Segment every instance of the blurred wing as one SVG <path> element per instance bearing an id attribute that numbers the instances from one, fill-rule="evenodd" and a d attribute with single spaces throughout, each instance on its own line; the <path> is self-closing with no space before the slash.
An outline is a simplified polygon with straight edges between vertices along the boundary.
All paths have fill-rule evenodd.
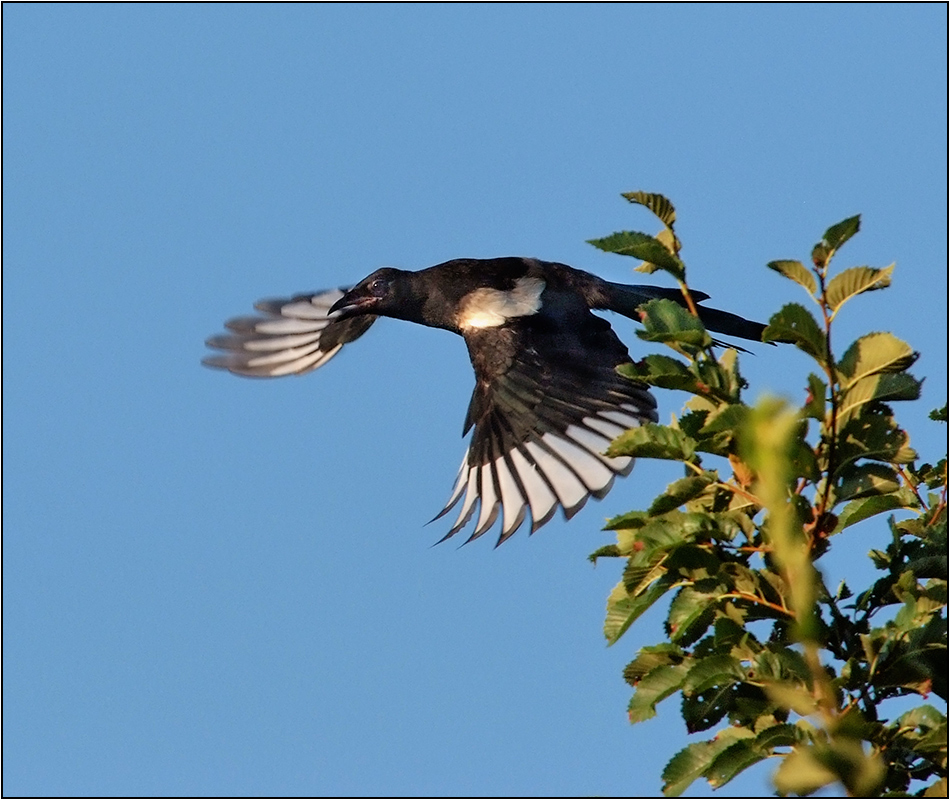
<path id="1" fill-rule="evenodd" d="M 585 353 L 586 359 L 563 357 L 558 360 L 543 357 L 532 347 L 511 347 L 510 356 L 503 373 L 485 382 L 480 375 L 466 424 L 475 430 L 451 497 L 436 520 L 462 501 L 459 517 L 445 539 L 462 529 L 479 506 L 479 514 L 470 541 L 488 531 L 501 513 L 502 529 L 498 544 L 513 535 L 530 511 L 533 532 L 552 518 L 559 505 L 568 519 L 583 507 L 589 497 L 603 498 L 612 486 L 615 476 L 628 474 L 634 466 L 632 457 L 609 458 L 603 454 L 613 439 L 628 428 L 657 419 L 656 402 L 645 385 L 623 378 L 614 370 L 617 364 L 629 360 L 625 349 L 608 354 L 601 350 Z"/>
<path id="2" fill-rule="evenodd" d="M 359 338 L 378 317 L 367 315 L 338 320 L 328 316 L 328 309 L 346 292 L 344 288 L 284 299 L 264 300 L 254 305 L 264 315 L 234 318 L 224 324 L 232 332 L 211 337 L 205 343 L 210 347 L 224 352 L 206 356 L 202 363 L 209 367 L 227 370 L 235 374 L 254 377 L 274 377 L 291 374 L 301 374 L 320 367 L 336 354 L 342 346 Z"/>

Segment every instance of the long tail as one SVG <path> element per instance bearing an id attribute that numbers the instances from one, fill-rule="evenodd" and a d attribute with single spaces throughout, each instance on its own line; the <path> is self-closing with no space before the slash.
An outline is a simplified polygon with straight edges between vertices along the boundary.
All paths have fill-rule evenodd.
<path id="1" fill-rule="evenodd" d="M 639 321 L 639 307 L 650 300 L 657 299 L 669 299 L 682 305 L 686 304 L 679 289 L 641 285 L 629 285 L 605 282 L 608 299 L 606 307 L 615 312 Z M 701 321 L 711 331 L 749 340 L 761 342 L 766 325 L 749 320 L 732 313 L 698 304 L 697 308 Z M 693 298 L 699 302 L 708 299 L 710 295 L 697 291 L 692 291 Z"/>

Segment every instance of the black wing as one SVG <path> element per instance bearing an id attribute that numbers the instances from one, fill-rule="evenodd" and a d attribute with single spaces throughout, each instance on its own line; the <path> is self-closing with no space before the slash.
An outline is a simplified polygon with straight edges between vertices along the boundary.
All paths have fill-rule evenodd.
<path id="1" fill-rule="evenodd" d="M 209 347 L 226 352 L 209 355 L 202 360 L 206 366 L 223 369 L 239 375 L 255 377 L 274 377 L 291 374 L 301 374 L 320 367 L 336 354 L 342 346 L 360 337 L 378 317 L 366 315 L 337 320 L 327 315 L 328 309 L 345 294 L 346 289 L 336 289 L 284 299 L 263 300 L 254 305 L 257 310 L 263 312 L 263 316 L 238 317 L 224 323 L 231 333 L 211 337 L 205 342 Z"/>
<path id="2" fill-rule="evenodd" d="M 610 490 L 615 476 L 628 474 L 633 466 L 633 458 L 609 458 L 602 454 L 617 435 L 645 420 L 656 421 L 656 403 L 645 386 L 617 375 L 615 367 L 630 360 L 626 349 L 604 320 L 584 310 L 582 324 L 545 329 L 553 323 L 539 315 L 510 321 L 508 325 L 469 332 L 465 334 L 477 379 L 464 430 L 475 429 L 449 502 L 436 518 L 440 518 L 462 500 L 460 514 L 445 539 L 463 529 L 479 505 L 479 514 L 470 541 L 490 529 L 501 512 L 502 526 L 499 544 L 512 535 L 530 512 L 533 532 L 550 519 L 560 505 L 568 519 L 581 509 L 591 495 L 600 499 Z"/>

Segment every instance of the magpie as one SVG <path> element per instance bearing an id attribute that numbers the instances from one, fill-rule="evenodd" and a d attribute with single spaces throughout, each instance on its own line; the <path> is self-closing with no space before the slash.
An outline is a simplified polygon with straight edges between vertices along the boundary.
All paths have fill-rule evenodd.
<path id="1" fill-rule="evenodd" d="M 591 312 L 605 309 L 639 321 L 639 308 L 650 299 L 667 298 L 683 303 L 679 289 L 613 283 L 565 264 L 518 257 L 486 259 L 455 259 L 417 272 L 386 267 L 376 271 L 354 286 L 257 302 L 255 307 L 263 315 L 239 317 L 224 323 L 231 332 L 207 339 L 207 346 L 221 352 L 205 357 L 203 364 L 242 376 L 267 377 L 306 373 L 324 365 L 345 345 L 361 337 L 380 316 L 441 328 L 463 336 L 477 380 L 464 422 L 463 437 L 474 430 L 449 500 L 435 519 L 441 518 L 461 502 L 459 514 L 443 541 L 463 530 L 477 509 L 478 515 L 469 542 L 487 532 L 502 515 L 499 545 L 515 533 L 530 512 L 532 533 L 549 521 L 560 507 L 568 520 L 592 497 L 603 499 L 617 477 L 630 473 L 634 459 L 603 455 L 613 438 L 644 421 L 658 421 L 656 402 L 645 384 L 622 377 L 615 368 L 632 360 L 607 320 Z M 765 326 L 724 311 L 699 306 L 699 317 L 710 330 L 760 342 Z M 693 291 L 694 299 L 705 300 L 709 295 Z"/>

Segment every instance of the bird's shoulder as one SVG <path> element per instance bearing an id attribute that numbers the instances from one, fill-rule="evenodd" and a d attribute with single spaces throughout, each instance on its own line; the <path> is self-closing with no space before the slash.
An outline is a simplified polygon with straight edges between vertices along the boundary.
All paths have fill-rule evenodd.
<path id="1" fill-rule="evenodd" d="M 600 278 L 563 264 L 522 257 L 505 257 L 489 259 L 456 259 L 413 273 L 410 278 L 415 296 L 423 298 L 424 322 L 431 325 L 452 328 L 464 336 L 471 332 L 504 327 L 510 324 L 520 325 L 534 318 L 536 324 L 562 323 L 576 326 L 600 298 Z"/>

